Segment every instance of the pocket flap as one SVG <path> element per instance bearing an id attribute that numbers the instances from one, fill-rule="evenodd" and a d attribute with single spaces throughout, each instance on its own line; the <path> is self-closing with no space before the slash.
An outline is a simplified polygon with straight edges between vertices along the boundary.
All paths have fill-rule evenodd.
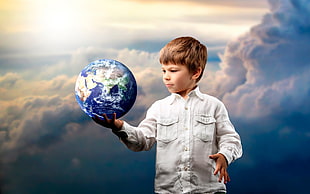
<path id="1" fill-rule="evenodd" d="M 209 124 L 214 123 L 216 122 L 215 118 L 211 117 L 213 116 L 199 115 L 195 115 L 195 117 L 196 121 L 197 121 L 204 124 Z"/>
<path id="2" fill-rule="evenodd" d="M 157 123 L 163 125 L 167 125 L 165 126 L 171 125 L 178 122 L 178 118 L 176 117 L 174 118 L 164 118 L 158 119 Z"/>

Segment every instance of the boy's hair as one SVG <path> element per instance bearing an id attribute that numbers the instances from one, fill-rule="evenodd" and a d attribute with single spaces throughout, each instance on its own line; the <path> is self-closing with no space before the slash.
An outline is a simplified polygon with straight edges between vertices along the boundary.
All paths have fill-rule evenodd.
<path id="1" fill-rule="evenodd" d="M 202 44 L 197 40 L 191 37 L 180 37 L 171 41 L 161 49 L 160 54 L 159 60 L 161 64 L 170 64 L 168 63 L 183 65 L 188 66 L 186 67 L 190 70 L 188 71 L 192 73 L 196 72 L 200 66 L 202 70 L 201 74 L 196 81 L 197 83 L 201 78 L 207 62 L 207 50 L 206 46 Z"/>

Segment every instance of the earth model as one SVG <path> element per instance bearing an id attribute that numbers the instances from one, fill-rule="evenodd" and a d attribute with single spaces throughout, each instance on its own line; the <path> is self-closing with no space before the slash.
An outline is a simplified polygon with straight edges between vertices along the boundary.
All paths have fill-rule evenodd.
<path id="1" fill-rule="evenodd" d="M 75 93 L 76 99 L 81 108 L 85 113 L 91 117 L 97 116 L 100 118 L 104 119 L 103 114 L 107 114 L 108 118 L 113 118 L 113 113 L 116 113 L 116 118 L 119 118 L 126 114 L 132 107 L 136 99 L 137 92 L 137 88 L 136 81 L 133 75 L 129 69 L 123 64 L 115 60 L 105 59 L 101 59 L 90 63 L 82 70 L 77 79 L 75 87 Z"/>

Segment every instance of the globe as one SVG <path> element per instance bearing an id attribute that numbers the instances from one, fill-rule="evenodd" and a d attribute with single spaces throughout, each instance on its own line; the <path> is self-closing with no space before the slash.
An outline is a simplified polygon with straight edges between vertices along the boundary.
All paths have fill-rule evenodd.
<path id="1" fill-rule="evenodd" d="M 75 89 L 75 93 L 76 99 L 81 108 L 85 113 L 91 117 L 98 116 L 99 118 L 104 119 L 103 114 L 106 114 L 110 119 L 113 118 L 113 113 L 116 113 L 116 118 L 119 118 L 126 114 L 132 107 L 136 99 L 137 92 L 137 88 L 136 81 L 131 71 L 123 64 L 115 60 L 107 59 L 102 59 L 91 62 L 81 71 L 76 81 Z"/>

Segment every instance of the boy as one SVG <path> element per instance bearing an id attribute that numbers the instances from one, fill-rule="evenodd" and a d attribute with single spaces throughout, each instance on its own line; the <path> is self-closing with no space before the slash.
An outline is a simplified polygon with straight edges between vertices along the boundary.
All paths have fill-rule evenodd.
<path id="1" fill-rule="evenodd" d="M 242 156 L 242 149 L 240 139 L 229 119 L 227 111 L 222 102 L 215 98 L 205 94 L 201 93 L 197 84 L 201 78 L 207 61 L 207 48 L 197 40 L 191 37 L 181 37 L 173 40 L 160 50 L 160 62 L 162 65 L 163 81 L 171 95 L 161 100 L 156 101 L 149 109 L 144 120 L 140 123 L 138 127 L 134 127 L 121 120 L 115 119 L 115 113 L 113 119 L 109 119 L 104 115 L 105 120 L 101 120 L 97 117 L 93 118 L 95 122 L 112 130 L 128 148 L 134 151 L 143 151 L 150 150 L 157 141 L 155 193 L 226 193 L 226 188 L 225 184 L 230 180 L 227 170 L 228 164 Z"/>

